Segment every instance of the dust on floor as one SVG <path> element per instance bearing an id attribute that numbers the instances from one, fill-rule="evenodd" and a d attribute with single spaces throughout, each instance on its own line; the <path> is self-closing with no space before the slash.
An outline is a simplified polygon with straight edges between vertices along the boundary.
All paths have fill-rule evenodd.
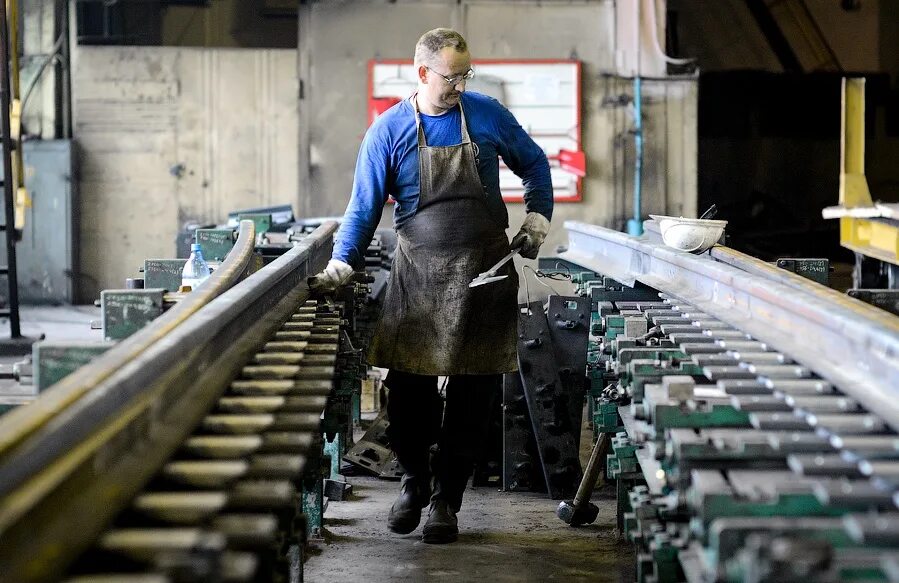
<path id="1" fill-rule="evenodd" d="M 355 494 L 347 501 L 330 503 L 325 516 L 325 540 L 311 548 L 305 567 L 305 582 L 359 582 L 374 583 L 400 581 L 507 582 L 577 581 L 608 582 L 635 581 L 633 547 L 616 536 L 614 489 L 609 487 L 595 492 L 593 500 L 600 508 L 599 518 L 592 526 L 569 528 L 554 515 L 557 503 L 540 494 L 499 492 L 494 488 L 468 488 L 459 518 L 460 533 L 458 542 L 447 545 L 426 545 L 420 541 L 421 527 L 409 535 L 401 536 L 388 532 L 386 517 L 400 484 L 367 477 L 350 477 Z"/>

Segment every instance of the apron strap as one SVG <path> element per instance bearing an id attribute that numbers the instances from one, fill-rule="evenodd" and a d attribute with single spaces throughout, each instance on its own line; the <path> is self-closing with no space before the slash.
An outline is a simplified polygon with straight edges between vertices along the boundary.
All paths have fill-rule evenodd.
<path id="1" fill-rule="evenodd" d="M 417 104 L 417 98 L 418 92 L 416 91 L 411 98 L 414 111 L 419 148 L 428 147 L 422 123 L 421 122 L 419 108 Z M 461 118 L 461 144 L 468 144 L 472 143 L 468 129 L 464 109 L 462 105 L 460 96 L 460 101 L 459 106 Z"/>
<path id="2" fill-rule="evenodd" d="M 471 139 L 469 134 L 465 115 L 460 96 L 459 106 L 461 117 L 461 124 L 462 144 L 471 144 Z"/>

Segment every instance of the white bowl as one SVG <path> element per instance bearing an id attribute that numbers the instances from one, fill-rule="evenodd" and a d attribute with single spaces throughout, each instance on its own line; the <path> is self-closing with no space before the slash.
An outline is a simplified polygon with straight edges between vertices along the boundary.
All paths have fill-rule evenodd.
<path id="1" fill-rule="evenodd" d="M 683 251 L 693 253 L 703 253 L 714 245 L 721 237 L 728 222 L 721 220 L 697 219 L 659 215 L 648 215 L 653 219 L 658 221 L 663 241 L 668 246 Z"/>

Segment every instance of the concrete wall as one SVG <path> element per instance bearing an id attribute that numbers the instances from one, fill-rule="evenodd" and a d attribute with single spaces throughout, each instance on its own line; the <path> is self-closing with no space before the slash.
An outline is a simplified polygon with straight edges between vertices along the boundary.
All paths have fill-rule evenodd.
<path id="1" fill-rule="evenodd" d="M 101 289 L 121 287 L 125 278 L 135 276 L 145 257 L 173 257 L 175 235 L 188 220 L 210 223 L 223 222 L 228 211 L 255 206 L 297 202 L 297 63 L 295 50 L 216 49 L 188 49 L 157 47 L 78 47 L 73 64 L 74 130 L 78 144 L 82 246 L 80 299 L 91 300 Z"/>
<path id="2" fill-rule="evenodd" d="M 57 39 L 55 27 L 56 13 L 54 0 L 33 0 L 20 3 L 22 14 L 22 36 L 20 42 L 22 53 L 20 64 L 21 93 L 23 98 L 28 87 L 34 84 L 23 111 L 23 129 L 27 135 L 50 139 L 56 138 L 56 92 L 59 79 L 60 64 L 52 57 L 59 52 L 60 47 L 54 45 Z"/>
<path id="3" fill-rule="evenodd" d="M 616 105 L 615 96 L 631 94 L 630 82 L 602 76 L 615 68 L 615 3 L 607 0 L 575 2 L 485 2 L 455 1 L 390 3 L 350 1 L 304 4 L 300 6 L 300 75 L 305 91 L 300 103 L 300 190 L 310 194 L 301 198 L 300 215 L 311 216 L 341 215 L 348 201 L 357 152 L 366 128 L 366 68 L 369 58 L 411 58 L 415 42 L 422 32 L 438 26 L 450 26 L 462 32 L 469 42 L 474 59 L 539 58 L 580 59 L 583 63 L 582 138 L 588 162 L 583 203 L 558 203 L 545 253 L 567 240 L 561 223 L 569 218 L 620 228 L 630 211 L 633 152 L 631 105 Z M 650 82 L 646 90 L 646 212 L 695 213 L 696 183 L 696 86 L 694 80 L 677 83 Z M 509 204 L 511 228 L 516 231 L 524 215 L 523 204 Z M 392 209 L 387 209 L 381 225 L 390 226 Z"/>

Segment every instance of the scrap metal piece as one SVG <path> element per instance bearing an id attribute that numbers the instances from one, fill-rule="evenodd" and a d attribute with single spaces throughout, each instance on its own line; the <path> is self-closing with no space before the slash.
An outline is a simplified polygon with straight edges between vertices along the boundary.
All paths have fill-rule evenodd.
<path id="1" fill-rule="evenodd" d="M 267 514 L 222 514 L 213 519 L 211 526 L 226 537 L 229 548 L 244 548 L 253 547 L 257 548 L 269 545 L 276 541 L 279 531 L 278 521 L 275 515 Z"/>
<path id="2" fill-rule="evenodd" d="M 386 408 L 376 418 L 361 439 L 344 455 L 343 459 L 360 467 L 376 475 L 381 475 L 395 460 L 396 456 L 389 446 L 389 441 L 386 434 L 386 429 L 389 424 Z"/>

